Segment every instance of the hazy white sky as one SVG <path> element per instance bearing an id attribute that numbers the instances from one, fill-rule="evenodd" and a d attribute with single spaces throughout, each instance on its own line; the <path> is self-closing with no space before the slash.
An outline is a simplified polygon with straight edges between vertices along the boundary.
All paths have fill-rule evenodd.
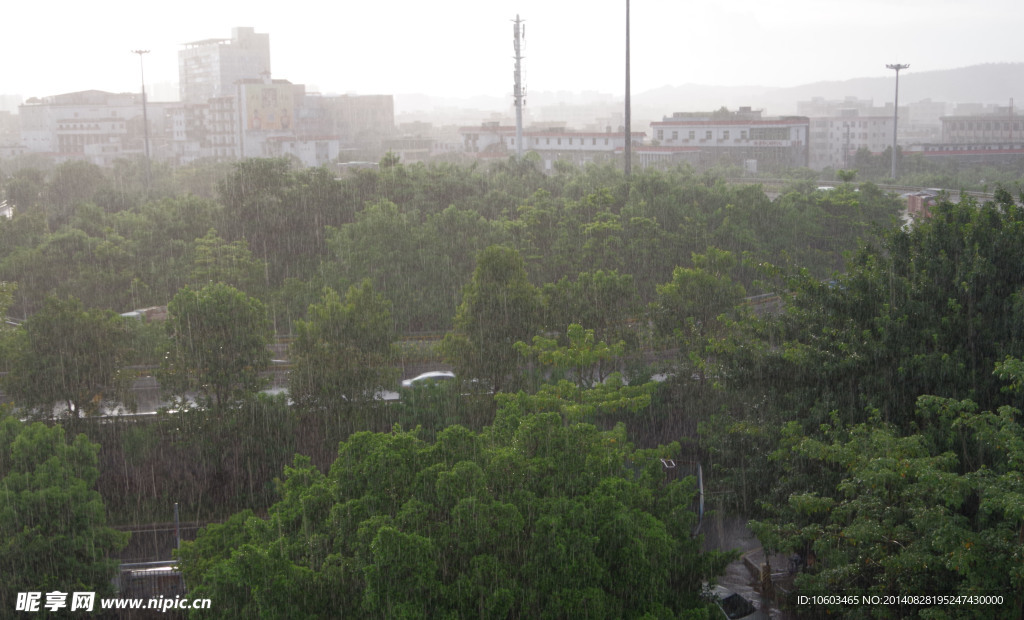
<path id="1" fill-rule="evenodd" d="M 509 95 L 512 88 L 512 20 L 517 13 L 526 21 L 525 65 L 527 88 L 537 91 L 595 91 L 620 95 L 624 92 L 624 0 L 476 0 L 317 2 L 302 0 L 268 3 L 180 0 L 146 4 L 121 0 L 90 2 L 57 0 L 53 2 L 16 2 L 5 5 L 0 31 L 0 94 L 17 94 L 27 98 L 89 89 L 139 91 L 139 59 L 130 49 L 150 49 L 145 62 L 146 84 L 177 82 L 177 53 L 184 42 L 210 38 L 230 38 L 232 26 L 250 26 L 270 36 L 273 77 L 310 85 L 325 93 L 421 93 L 444 96 Z M 890 74 L 885 63 L 909 63 L 912 71 L 947 69 L 982 63 L 1024 61 L 1018 38 L 1024 24 L 1024 7 L 1019 0 L 735 0 L 727 1 L 631 0 L 633 93 L 668 85 L 686 84 L 790 86 L 823 80 L 838 80 Z"/>

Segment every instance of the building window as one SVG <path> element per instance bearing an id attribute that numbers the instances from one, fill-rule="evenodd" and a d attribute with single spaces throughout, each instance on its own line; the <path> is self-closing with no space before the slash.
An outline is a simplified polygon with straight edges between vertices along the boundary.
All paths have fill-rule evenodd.
<path id="1" fill-rule="evenodd" d="M 556 141 L 557 141 L 557 145 L 561 145 L 561 141 L 562 142 L 561 138 L 557 138 Z"/>
<path id="2" fill-rule="evenodd" d="M 664 134 L 663 130 L 658 130 L 657 133 L 657 137 L 660 141 L 661 140 L 664 138 Z"/>
<path id="3" fill-rule="evenodd" d="M 741 130 L 741 132 L 740 136 L 741 140 L 747 140 L 748 136 L 747 131 L 745 130 Z"/>
<path id="4" fill-rule="evenodd" d="M 592 145 L 596 145 L 596 138 L 592 138 Z"/>
<path id="5" fill-rule="evenodd" d="M 712 139 L 712 134 L 714 133 L 710 130 L 709 129 L 706 133 L 705 139 Z"/>
<path id="6" fill-rule="evenodd" d="M 695 131 L 689 131 L 688 134 L 688 139 L 692 140 L 695 139 Z"/>
<path id="7" fill-rule="evenodd" d="M 724 130 L 722 136 L 722 138 L 726 140 L 730 138 L 730 131 L 728 130 Z"/>

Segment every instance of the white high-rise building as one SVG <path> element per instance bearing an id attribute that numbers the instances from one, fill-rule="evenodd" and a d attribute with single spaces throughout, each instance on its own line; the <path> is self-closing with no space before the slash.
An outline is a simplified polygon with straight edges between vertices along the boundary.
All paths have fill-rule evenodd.
<path id="1" fill-rule="evenodd" d="M 892 147 L 893 115 L 861 115 L 857 109 L 849 109 L 836 116 L 810 118 L 810 155 L 809 168 L 819 171 L 826 168 L 845 169 L 854 167 L 855 155 L 858 150 L 864 149 L 873 154 L 879 154 Z"/>
<path id="2" fill-rule="evenodd" d="M 236 82 L 248 79 L 260 79 L 264 74 L 269 75 L 271 70 L 270 57 L 269 34 L 256 32 L 250 27 L 237 27 L 232 30 L 232 39 L 210 39 L 185 43 L 185 49 L 179 50 L 179 90 L 181 103 L 205 103 L 210 99 L 236 95 Z"/>

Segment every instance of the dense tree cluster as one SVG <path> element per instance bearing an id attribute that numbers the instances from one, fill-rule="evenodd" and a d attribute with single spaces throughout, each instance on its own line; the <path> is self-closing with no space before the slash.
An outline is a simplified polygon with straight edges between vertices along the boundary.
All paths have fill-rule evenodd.
<path id="1" fill-rule="evenodd" d="M 107 555 L 123 547 L 129 536 L 108 526 L 103 499 L 94 488 L 98 477 L 97 456 L 100 447 L 81 433 L 72 441 L 66 441 L 64 429 L 58 426 L 48 427 L 41 423 L 25 424 L 16 419 L 6 407 L 0 407 L 0 571 L 5 576 L 0 583 L 0 607 L 6 615 L 14 612 L 17 593 L 91 591 L 103 595 L 112 592 L 111 580 L 117 571 L 117 562 Z"/>
<path id="2" fill-rule="evenodd" d="M 813 183 L 796 181 L 780 200 L 771 201 L 755 186 L 732 186 L 711 175 L 699 176 L 687 170 L 638 173 L 628 189 L 621 172 L 609 166 L 561 167 L 556 175 L 543 175 L 532 161 L 498 163 L 488 168 L 447 165 L 395 165 L 335 178 L 324 169 L 292 170 L 285 160 L 247 160 L 227 169 L 156 171 L 163 180 L 147 194 L 128 190 L 140 183 L 129 172 L 68 163 L 46 173 L 25 168 L 3 181 L 5 194 L 15 206 L 16 218 L 0 222 L 0 279 L 19 283 L 11 313 L 24 318 L 39 309 L 47 295 L 74 296 L 86 307 L 122 311 L 165 304 L 186 284 L 198 289 L 214 281 L 230 284 L 268 304 L 277 330 L 286 333 L 327 286 L 341 292 L 367 278 L 390 302 L 397 331 L 449 330 L 480 251 L 495 244 L 513 248 L 521 254 L 531 283 L 538 287 L 600 271 L 631 277 L 642 304 L 653 300 L 656 286 L 669 280 L 675 267 L 690 267 L 689 257 L 715 247 L 737 257 L 733 278 L 753 293 L 757 262 L 800 265 L 823 277 L 842 264 L 838 253 L 853 248 L 856 238 L 870 233 L 871 224 L 887 224 L 897 213 L 896 202 L 869 184 L 846 184 L 832 192 L 815 192 Z M 123 188 L 118 200 L 106 200 L 103 188 Z M 59 203 L 60 217 L 49 216 Z"/>
<path id="3" fill-rule="evenodd" d="M 381 391 L 393 388 L 396 381 L 394 363 L 394 335 L 388 300 L 373 290 L 369 280 L 364 280 L 360 285 L 351 287 L 343 300 L 333 289 L 326 289 L 320 303 L 309 306 L 309 320 L 297 322 L 297 336 L 291 348 L 293 366 L 289 378 L 290 396 L 301 409 L 331 415 L 347 409 L 349 404 L 363 405 Z"/>
<path id="4" fill-rule="evenodd" d="M 592 618 L 675 617 L 703 606 L 699 596 L 701 579 L 715 574 L 724 566 L 725 554 L 701 554 L 691 531 L 695 524 L 693 480 L 669 480 L 661 459 L 677 456 L 678 444 L 657 450 L 635 450 L 626 443 L 624 428 L 602 433 L 589 424 L 565 424 L 558 414 L 524 414 L 510 401 L 489 429 L 479 434 L 455 425 L 442 432 L 432 444 L 397 428 L 391 433 L 358 433 L 340 446 L 334 463 L 326 476 L 299 457 L 280 484 L 281 498 L 263 519 L 243 512 L 221 526 L 212 527 L 181 549 L 182 567 L 195 595 L 213 598 L 222 617 L 309 617 L 363 615 L 374 617 L 588 617 Z"/>
<path id="5" fill-rule="evenodd" d="M 125 378 L 119 371 L 119 364 L 124 361 L 127 328 L 122 318 L 108 310 L 84 310 L 78 300 L 71 298 L 64 300 L 52 297 L 46 299 L 40 311 L 34 314 L 17 330 L 12 330 L 7 337 L 7 371 L 3 383 L 4 389 L 23 406 L 47 417 L 62 411 L 69 417 L 75 418 L 97 412 L 102 404 L 125 400 Z"/>
<path id="6" fill-rule="evenodd" d="M 216 408 L 223 409 L 235 398 L 254 391 L 262 384 L 259 372 L 267 367 L 270 357 L 269 349 L 270 327 L 265 307 L 261 302 L 226 284 L 214 283 L 197 290 L 186 287 L 179 291 L 168 305 L 167 333 L 170 339 L 170 349 L 158 373 L 163 389 L 182 398 L 186 393 L 197 392 Z"/>
<path id="7" fill-rule="evenodd" d="M 60 412 L 104 446 L 98 457 L 84 438 L 72 444 L 101 474 L 78 473 L 122 519 L 144 519 L 178 500 L 195 519 L 224 519 L 180 551 L 193 595 L 211 596 L 224 617 L 351 615 L 427 617 L 675 617 L 706 612 L 698 596 L 701 580 L 716 575 L 724 556 L 700 553 L 694 527 L 694 483 L 666 466 L 669 459 L 702 459 L 718 507 L 748 517 L 765 546 L 800 558 L 799 594 L 1003 593 L 1009 601 L 993 615 L 1018 615 L 1024 589 L 1020 466 L 1024 401 L 1024 212 L 1004 190 L 987 203 L 939 204 L 930 219 L 900 226 L 897 199 L 846 170 L 829 192 L 807 177 L 797 178 L 772 201 L 760 188 L 685 169 L 637 172 L 629 183 L 613 166 L 558 166 L 548 175 L 529 159 L 483 166 L 407 165 L 390 156 L 379 167 L 336 178 L 326 170 L 294 170 L 284 160 L 250 160 L 225 168 L 158 170 L 151 185 L 127 162 L 109 173 L 82 163 L 13 173 L 2 184 L 16 217 L 0 220 L 0 308 L 17 323 L 0 329 L 0 383 L 20 412 Z M 155 372 L 177 405 L 144 424 L 96 424 L 90 416 L 121 395 L 127 371 Z M 385 404 L 378 395 L 397 386 L 396 365 L 430 337 L 438 347 L 417 355 L 450 362 L 461 381 L 404 390 L 400 403 Z M 260 395 L 274 334 L 289 347 L 290 395 Z M 167 305 L 163 325 L 116 316 L 117 311 Z M 833 612 L 926 616 L 942 610 L 908 607 Z M 23 425 L 9 417 L 0 428 L 10 435 Z"/>
<path id="8" fill-rule="evenodd" d="M 931 219 L 888 231 L 878 245 L 866 246 L 849 261 L 848 272 L 823 282 L 802 274 L 791 279 L 787 312 L 774 319 L 734 321 L 728 334 L 710 344 L 713 370 L 723 389 L 714 398 L 719 409 L 706 408 L 701 438 L 716 466 L 718 484 L 733 491 L 734 501 L 748 514 L 759 514 L 758 531 L 765 543 L 799 555 L 809 566 L 796 582 L 803 592 L 844 592 L 863 595 L 926 592 L 1006 595 L 1006 605 L 992 612 L 992 618 L 1019 615 L 1024 577 L 1016 561 L 1023 553 L 1024 514 L 1020 504 L 1024 486 L 1019 469 L 1022 445 L 1020 372 L 1024 247 L 1024 212 L 1008 194 L 1000 193 L 995 203 L 940 204 Z M 920 610 L 918 605 L 899 609 L 865 608 L 862 612 L 902 617 Z"/>

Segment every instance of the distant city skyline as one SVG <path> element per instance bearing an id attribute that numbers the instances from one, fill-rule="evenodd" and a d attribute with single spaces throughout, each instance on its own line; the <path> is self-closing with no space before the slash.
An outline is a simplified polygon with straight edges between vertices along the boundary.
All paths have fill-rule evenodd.
<path id="1" fill-rule="evenodd" d="M 5 8 L 4 27 L 0 28 L 0 56 L 5 59 L 0 95 L 19 95 L 25 99 L 90 89 L 124 92 L 139 92 L 139 59 L 131 49 L 150 49 L 144 60 L 147 87 L 169 87 L 178 81 L 178 52 L 187 41 L 230 37 L 233 27 L 248 26 L 270 35 L 272 75 L 323 93 L 394 94 L 421 93 L 438 97 L 512 96 L 512 20 L 518 15 L 526 20 L 525 68 L 527 90 L 623 94 L 624 2 L 542 2 L 538 0 L 492 3 L 446 0 L 438 2 L 359 3 L 328 10 L 307 0 L 260 6 L 183 0 L 142 13 L 137 4 L 117 0 L 100 6 L 77 3 L 19 3 Z M 756 86 L 777 87 L 887 75 L 886 63 L 910 63 L 908 72 L 942 70 L 987 63 L 1024 61 L 1024 52 L 1006 32 L 1016 32 L 1024 18 L 1018 4 L 1010 0 L 981 0 L 972 4 L 949 0 L 866 0 L 854 5 L 830 0 L 787 0 L 775 3 L 741 0 L 725 3 L 686 4 L 668 0 L 639 0 L 632 2 L 632 89 L 635 94 L 667 85 Z"/>

